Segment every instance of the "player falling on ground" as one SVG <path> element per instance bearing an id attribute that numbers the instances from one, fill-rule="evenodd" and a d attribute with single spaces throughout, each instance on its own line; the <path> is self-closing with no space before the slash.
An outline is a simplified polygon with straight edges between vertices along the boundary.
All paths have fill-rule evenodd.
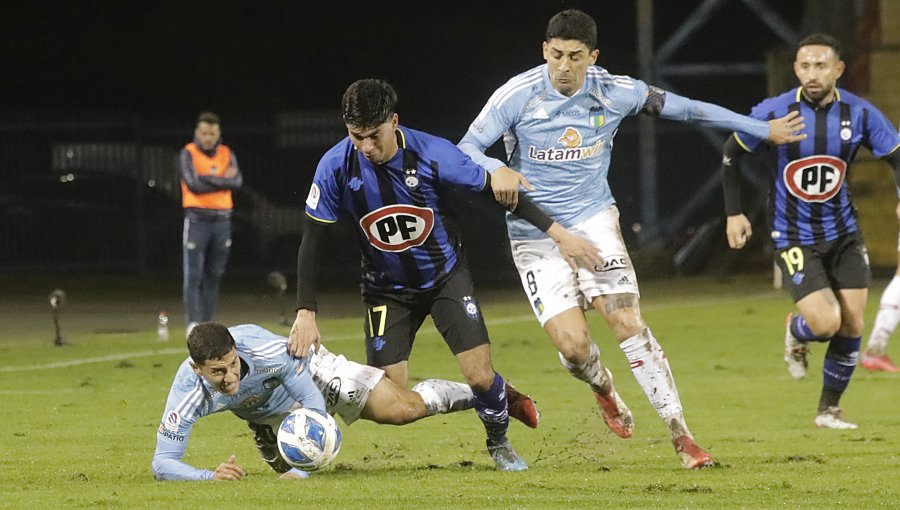
<path id="1" fill-rule="evenodd" d="M 632 415 L 615 391 L 611 374 L 600 362 L 599 348 L 591 339 L 584 311 L 591 306 L 605 319 L 629 362 L 634 376 L 669 429 L 673 445 L 685 468 L 696 468 L 712 464 L 712 457 L 697 445 L 687 427 L 672 373 L 662 348 L 640 316 L 638 283 L 619 226 L 619 214 L 607 180 L 614 135 L 624 118 L 641 113 L 723 129 L 734 129 L 781 143 L 795 139 L 792 134 L 803 121 L 793 115 L 767 122 L 751 119 L 711 104 L 695 101 L 658 89 L 630 77 L 613 75 L 595 64 L 599 53 L 596 47 L 596 24 L 590 16 L 578 10 L 566 10 L 554 16 L 548 25 L 542 52 L 546 63 L 510 79 L 492 95 L 458 146 L 491 173 L 500 201 L 515 203 L 520 183 L 529 190 L 525 193 L 559 223 L 596 244 L 605 262 L 598 266 L 586 260 L 574 260 L 557 251 L 543 233 L 510 215 L 506 216 L 512 252 L 525 292 L 536 316 L 558 349 L 561 362 L 572 376 L 590 385 L 606 423 L 622 439 L 633 435 Z M 503 136 L 511 166 L 485 156 L 484 151 Z M 577 273 L 570 270 L 569 263 L 578 263 Z"/>
<path id="2" fill-rule="evenodd" d="M 897 269 L 894 276 L 885 289 L 882 294 L 878 311 L 873 328 L 859 364 L 864 368 L 871 371 L 900 372 L 900 370 L 887 354 L 887 348 L 890 337 L 900 322 L 900 258 L 898 258 Z M 900 221 L 900 204 L 895 211 Z M 900 252 L 900 240 L 898 240 L 898 252 Z"/>
<path id="3" fill-rule="evenodd" d="M 281 458 L 276 441 L 278 427 L 288 414 L 302 405 L 340 415 L 346 425 L 350 425 L 360 418 L 382 424 L 403 425 L 429 416 L 469 409 L 474 405 L 474 395 L 468 385 L 437 379 L 424 380 L 407 392 L 383 376 L 383 370 L 353 362 L 320 346 L 317 354 L 311 349 L 308 358 L 294 358 L 288 351 L 286 339 L 255 325 L 244 325 L 228 328 L 218 323 L 202 323 L 193 329 L 188 338 L 190 357 L 183 362 L 173 381 L 157 436 L 157 444 L 152 463 L 153 476 L 160 480 L 238 480 L 245 474 L 233 455 L 214 470 L 197 469 L 182 461 L 193 424 L 197 419 L 213 413 L 229 410 L 248 423 L 263 460 L 286 478 L 304 478 L 306 473 L 291 467 Z M 530 398 L 507 386 L 510 414 L 532 428 L 538 425 L 538 411 Z"/>
<path id="4" fill-rule="evenodd" d="M 772 152 L 774 183 L 770 201 L 771 236 L 775 245 L 776 259 L 798 311 L 787 316 L 784 358 L 791 376 L 799 379 L 807 375 L 809 342 L 823 342 L 828 344 L 823 367 L 823 386 L 814 423 L 821 428 L 852 429 L 858 426 L 844 419 L 839 403 L 855 369 L 864 326 L 864 312 L 870 278 L 868 258 L 846 183 L 847 168 L 861 145 L 893 165 L 895 176 L 900 184 L 900 139 L 896 130 L 880 111 L 863 99 L 835 86 L 845 67 L 838 41 L 828 35 L 814 34 L 798 43 L 794 71 L 801 85 L 783 94 L 763 101 L 753 109 L 751 116 L 762 120 L 798 111 L 807 120 L 806 140 L 779 147 Z M 759 137 L 738 133 L 729 138 L 724 150 L 723 169 L 728 241 L 732 248 L 743 248 L 752 233 L 750 223 L 741 211 L 739 166 L 742 156 L 758 147 L 761 141 Z"/>
<path id="5" fill-rule="evenodd" d="M 475 409 L 487 432 L 487 448 L 498 469 L 517 472 L 528 468 L 506 437 L 508 422 L 506 383 L 492 366 L 489 337 L 468 270 L 463 260 L 459 237 L 452 226 L 447 193 L 454 189 L 484 194 L 492 201 L 490 175 L 449 141 L 399 125 L 396 109 L 397 96 L 390 84 L 380 80 L 365 79 L 353 83 L 343 95 L 342 112 L 349 136 L 328 151 L 320 161 L 306 202 L 307 224 L 298 255 L 298 312 L 291 334 L 291 352 L 304 353 L 320 340 L 316 322 L 315 275 L 319 272 L 320 240 L 328 225 L 336 222 L 342 213 L 355 223 L 362 258 L 367 364 L 384 369 L 388 377 L 400 387 L 406 387 L 408 361 L 416 334 L 426 317 L 430 314 L 475 394 Z M 595 246 L 567 232 L 529 201 L 521 201 L 513 212 L 553 237 L 565 252 L 591 257 L 599 264 Z"/>

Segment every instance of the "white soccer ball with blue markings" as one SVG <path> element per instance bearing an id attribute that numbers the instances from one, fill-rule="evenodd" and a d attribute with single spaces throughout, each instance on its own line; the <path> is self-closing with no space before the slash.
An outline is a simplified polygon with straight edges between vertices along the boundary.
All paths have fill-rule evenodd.
<path id="1" fill-rule="evenodd" d="M 341 432 L 333 417 L 325 412 L 313 409 L 302 408 L 293 412 L 285 418 L 279 428 L 277 436 L 279 451 L 287 463 L 296 468 L 309 471 L 320 469 L 332 462 L 339 452 L 341 445 Z"/>

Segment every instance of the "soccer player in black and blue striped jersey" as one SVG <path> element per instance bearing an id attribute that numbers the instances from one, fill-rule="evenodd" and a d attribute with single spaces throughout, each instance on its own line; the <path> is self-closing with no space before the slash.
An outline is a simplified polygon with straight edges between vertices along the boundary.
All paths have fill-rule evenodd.
<path id="1" fill-rule="evenodd" d="M 861 145 L 893 166 L 896 181 L 900 183 L 900 137 L 890 121 L 870 103 L 835 85 L 845 69 L 838 40 L 824 34 L 814 34 L 798 43 L 794 70 L 801 86 L 775 97 L 766 99 L 753 109 L 751 117 L 769 119 L 797 111 L 806 119 L 805 140 L 778 147 L 772 151 L 774 181 L 770 196 L 771 236 L 774 242 L 777 262 L 797 307 L 797 312 L 788 315 L 785 338 L 785 360 L 791 375 L 798 379 L 807 375 L 809 342 L 828 343 L 823 369 L 823 387 L 814 424 L 819 428 L 852 429 L 858 426 L 844 419 L 839 402 L 857 364 L 864 324 L 864 311 L 870 279 L 868 257 L 845 181 L 849 165 Z M 740 197 L 739 159 L 760 145 L 761 140 L 737 132 L 726 142 L 723 159 L 723 171 L 728 242 L 733 249 L 743 248 L 752 233 L 750 222 L 742 213 Z"/>
<path id="2" fill-rule="evenodd" d="M 298 255 L 298 312 L 290 336 L 292 353 L 302 355 L 320 340 L 315 318 L 317 308 L 315 282 L 323 232 L 342 215 L 354 221 L 362 257 L 362 296 L 367 311 L 365 321 L 367 364 L 383 369 L 389 379 L 401 387 L 406 388 L 409 358 L 416 332 L 429 314 L 456 358 L 465 378 L 474 393 L 474 407 L 486 429 L 488 450 L 498 469 L 512 472 L 527 469 L 525 461 L 514 451 L 506 437 L 509 414 L 507 394 L 512 390 L 492 366 L 488 333 L 474 293 L 472 280 L 463 260 L 459 236 L 453 228 L 447 202 L 453 199 L 446 193 L 455 188 L 483 194 L 486 200 L 494 201 L 490 174 L 447 140 L 399 125 L 396 109 L 397 95 L 385 81 L 368 79 L 354 82 L 343 95 L 342 112 L 349 136 L 330 149 L 320 160 L 306 203 L 307 225 Z M 528 199 L 520 199 L 510 211 L 548 234 L 568 260 L 577 258 L 598 266 L 603 264 L 595 245 L 572 234 L 552 220 Z M 504 210 L 498 203 L 498 214 Z"/>

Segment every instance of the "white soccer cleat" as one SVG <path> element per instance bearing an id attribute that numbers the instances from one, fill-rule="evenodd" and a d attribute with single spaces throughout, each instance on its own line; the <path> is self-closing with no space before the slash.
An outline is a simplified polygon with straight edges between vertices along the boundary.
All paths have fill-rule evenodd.
<path id="1" fill-rule="evenodd" d="M 789 313 L 786 318 L 785 333 L 785 350 L 784 359 L 787 364 L 788 371 L 793 378 L 798 379 L 802 379 L 807 375 L 808 365 L 808 345 L 798 341 L 796 337 L 791 333 L 790 326 L 793 314 Z"/>
<path id="2" fill-rule="evenodd" d="M 844 420 L 843 415 L 843 410 L 835 406 L 831 406 L 819 413 L 816 417 L 814 421 L 817 428 L 837 429 L 841 430 L 854 429 L 858 429 L 858 425 Z"/>

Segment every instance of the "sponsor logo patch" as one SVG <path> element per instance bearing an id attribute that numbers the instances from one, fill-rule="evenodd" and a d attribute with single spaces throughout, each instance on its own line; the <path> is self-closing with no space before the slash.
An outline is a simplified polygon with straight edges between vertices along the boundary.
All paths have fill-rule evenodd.
<path id="1" fill-rule="evenodd" d="M 844 181 L 847 167 L 846 162 L 839 158 L 827 155 L 816 155 L 792 161 L 786 165 L 783 174 L 783 179 L 787 189 L 794 196 L 808 202 L 824 202 L 834 197 L 839 191 Z"/>
<path id="2" fill-rule="evenodd" d="M 172 432 L 177 432 L 181 421 L 181 416 L 175 411 L 171 411 L 166 417 L 164 424 L 165 429 Z"/>
<path id="3" fill-rule="evenodd" d="M 530 144 L 528 151 L 528 155 L 529 159 L 537 161 L 575 161 L 587 159 L 602 153 L 606 141 L 602 138 L 598 139 L 593 145 L 586 147 L 582 147 L 583 138 L 581 133 L 575 127 L 567 127 L 560 136 L 556 142 L 563 147 L 550 147 L 542 149 Z"/>
<path id="4" fill-rule="evenodd" d="M 272 390 L 276 388 L 282 384 L 282 381 L 276 377 L 266 379 L 263 383 L 263 387 L 268 390 Z"/>
<path id="5" fill-rule="evenodd" d="M 341 378 L 335 377 L 328 382 L 324 390 L 323 395 L 325 399 L 327 407 L 334 408 L 339 401 L 341 386 Z"/>
<path id="6" fill-rule="evenodd" d="M 434 213 L 432 209 L 406 205 L 390 205 L 378 209 L 369 213 L 360 219 L 359 224 L 371 244 L 379 250 L 387 252 L 401 252 L 413 247 L 422 245 L 426 241 L 434 226 Z"/>
<path id="7" fill-rule="evenodd" d="M 316 183 L 312 183 L 306 202 L 307 206 L 314 210 L 317 208 L 319 202 L 320 196 L 320 190 Z"/>

